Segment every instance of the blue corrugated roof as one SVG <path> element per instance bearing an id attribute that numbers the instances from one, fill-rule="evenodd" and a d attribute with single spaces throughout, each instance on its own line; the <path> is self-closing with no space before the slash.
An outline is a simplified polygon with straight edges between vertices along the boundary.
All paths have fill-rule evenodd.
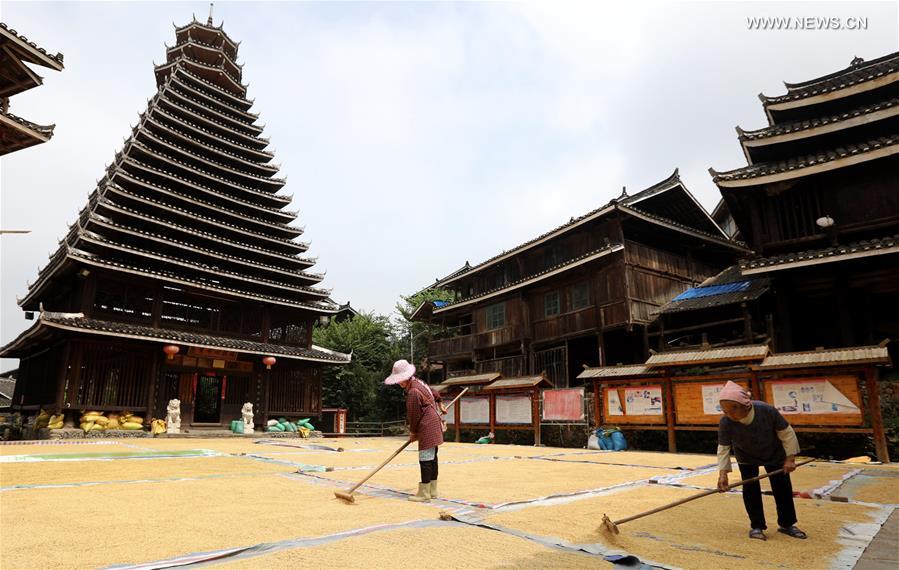
<path id="1" fill-rule="evenodd" d="M 450 302 L 446 301 L 435 300 L 434 302 L 433 300 L 433 305 L 437 308 L 441 308 L 445 306 Z"/>
<path id="2" fill-rule="evenodd" d="M 717 285 L 702 287 L 694 287 L 682 293 L 673 299 L 673 301 L 715 296 L 727 293 L 737 293 L 749 289 L 752 282 L 751 280 L 734 282 L 721 285 Z"/>

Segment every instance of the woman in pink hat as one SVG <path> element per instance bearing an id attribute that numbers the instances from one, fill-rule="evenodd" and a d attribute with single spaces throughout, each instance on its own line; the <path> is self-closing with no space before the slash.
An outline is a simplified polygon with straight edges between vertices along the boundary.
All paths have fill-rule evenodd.
<path id="1" fill-rule="evenodd" d="M 421 478 L 417 494 L 409 499 L 418 502 L 426 501 L 437 497 L 438 464 L 437 455 L 438 446 L 443 443 L 443 429 L 437 406 L 437 400 L 433 391 L 426 383 L 414 376 L 417 368 L 406 360 L 399 360 L 394 363 L 392 373 L 384 382 L 388 385 L 399 384 L 406 392 L 407 423 L 410 433 L 410 441 L 418 441 L 419 459 Z"/>
<path id="2" fill-rule="evenodd" d="M 729 381 L 719 393 L 719 402 L 724 415 L 719 422 L 718 435 L 718 465 L 719 471 L 718 490 L 724 492 L 728 485 L 728 474 L 731 470 L 731 449 L 736 456 L 742 479 L 750 479 L 759 475 L 760 466 L 764 466 L 767 473 L 782 469 L 784 473 L 769 477 L 776 505 L 778 521 L 778 531 L 794 538 L 805 539 L 807 534 L 794 525 L 797 521 L 789 473 L 796 469 L 795 457 L 800 451 L 795 431 L 777 409 L 767 403 L 752 400 L 739 384 Z M 751 525 L 749 538 L 767 540 L 764 531 L 767 527 L 764 513 L 760 482 L 742 485 L 742 497 Z"/>

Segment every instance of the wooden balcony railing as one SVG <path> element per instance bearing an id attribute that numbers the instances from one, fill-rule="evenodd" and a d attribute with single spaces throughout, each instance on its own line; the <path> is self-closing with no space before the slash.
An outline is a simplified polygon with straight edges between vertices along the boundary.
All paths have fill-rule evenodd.
<path id="1" fill-rule="evenodd" d="M 534 340 L 542 340 L 565 336 L 566 335 L 597 328 L 596 309 L 592 306 L 576 311 L 534 322 Z"/>
<path id="2" fill-rule="evenodd" d="M 523 338 L 523 327 L 519 326 L 509 326 L 481 333 L 475 335 L 474 347 L 477 349 L 487 348 L 511 343 L 519 340 Z"/>
<path id="3" fill-rule="evenodd" d="M 473 349 L 473 345 L 474 335 L 466 335 L 444 339 L 434 340 L 429 343 L 429 356 L 433 358 L 436 357 L 471 353 Z"/>

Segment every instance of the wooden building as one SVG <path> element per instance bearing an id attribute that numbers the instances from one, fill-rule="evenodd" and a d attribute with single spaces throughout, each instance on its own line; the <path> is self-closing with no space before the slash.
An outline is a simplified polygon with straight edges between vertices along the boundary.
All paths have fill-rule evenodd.
<path id="1" fill-rule="evenodd" d="M 304 230 L 291 224 L 298 215 L 285 209 L 292 197 L 279 193 L 286 181 L 275 176 L 279 169 L 241 82 L 242 65 L 237 63 L 238 45 L 210 20 L 205 24 L 195 21 L 175 29 L 176 45 L 167 49 L 166 63 L 154 67 L 158 88 L 131 134 L 51 258 L 19 303 L 28 316 L 38 312 L 37 323 L 0 350 L 1 357 L 21 359 L 13 409 L 127 410 L 163 417 L 168 400 L 180 398 L 184 425 L 219 426 L 238 416 L 244 402 L 254 402 L 257 415 L 319 416 L 321 412 L 321 365 L 348 363 L 350 356 L 311 346 L 312 325 L 322 316 L 337 314 L 338 306 L 326 300 L 330 292 L 317 286 L 324 276 L 310 271 L 315 260 L 304 255 L 308 246 L 297 239 Z"/>
<path id="2" fill-rule="evenodd" d="M 428 362 L 443 364 L 444 375 L 497 372 L 511 378 L 544 372 L 555 387 L 568 387 L 584 365 L 643 362 L 651 345 L 647 329 L 654 311 L 675 296 L 721 271 L 749 251 L 728 238 L 688 191 L 676 171 L 666 179 L 632 196 L 625 193 L 603 206 L 475 266 L 468 264 L 431 286 L 452 292 L 453 297 L 445 302 L 425 303 L 414 312 L 413 319 L 441 325 L 441 333 L 429 343 Z"/>
<path id="3" fill-rule="evenodd" d="M 48 141 L 53 135 L 54 125 L 43 125 L 31 122 L 10 112 L 10 97 L 42 84 L 43 80 L 27 64 L 40 66 L 57 71 L 63 70 L 63 54 L 59 53 L 53 55 L 0 21 L 0 156 Z"/>
<path id="4" fill-rule="evenodd" d="M 774 295 L 754 320 L 772 319 L 773 345 L 777 351 L 800 351 L 823 347 L 846 347 L 875 344 L 899 336 L 899 97 L 899 52 L 870 61 L 855 58 L 846 69 L 807 81 L 786 84 L 787 94 L 773 97 L 760 96 L 769 125 L 755 131 L 736 129 L 748 166 L 724 172 L 710 171 L 724 198 L 715 215 L 723 222 L 731 218 L 736 225 L 734 233 L 754 251 L 739 262 L 739 275 L 732 275 L 737 282 L 766 283 Z M 725 317 L 720 314 L 694 314 L 694 325 Z M 755 336 L 737 331 L 737 337 L 756 343 Z M 899 349 L 894 342 L 890 348 L 895 362 Z"/>

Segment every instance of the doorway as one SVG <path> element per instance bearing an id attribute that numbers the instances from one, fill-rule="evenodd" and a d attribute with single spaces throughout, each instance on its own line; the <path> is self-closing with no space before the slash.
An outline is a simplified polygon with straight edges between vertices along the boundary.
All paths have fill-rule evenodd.
<path id="1" fill-rule="evenodd" d="M 195 398 L 195 405 L 193 423 L 203 423 L 220 424 L 223 381 L 221 377 L 210 375 L 201 374 L 198 379 Z"/>

